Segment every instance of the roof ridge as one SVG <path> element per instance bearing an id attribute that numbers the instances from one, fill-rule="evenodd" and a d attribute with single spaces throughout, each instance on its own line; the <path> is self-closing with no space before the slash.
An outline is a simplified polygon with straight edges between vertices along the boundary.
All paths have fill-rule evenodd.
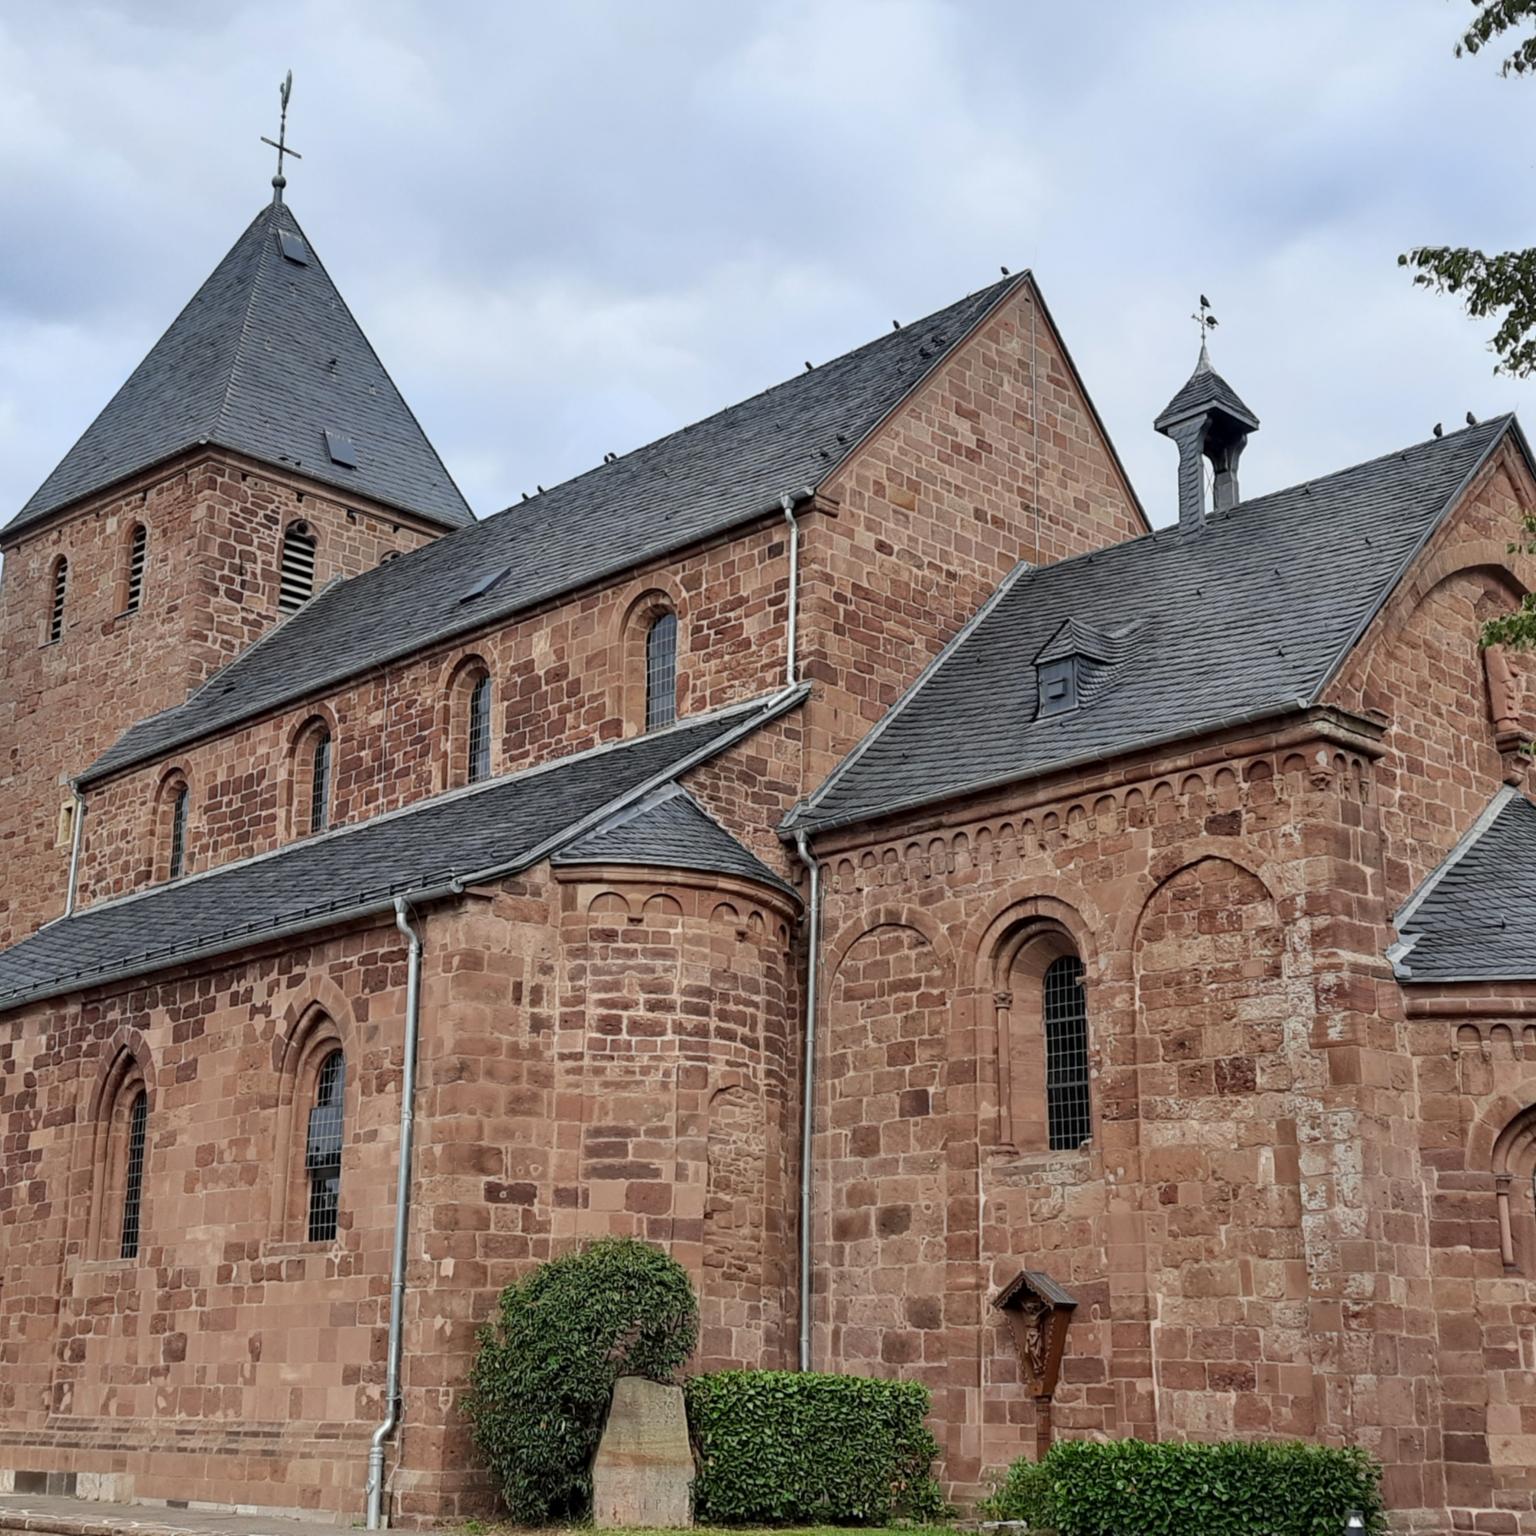
<path id="1" fill-rule="evenodd" d="M 729 404 L 575 474 L 529 497 L 527 501 L 514 501 L 483 519 L 488 523 L 509 513 L 533 508 L 541 498 L 632 459 L 661 444 L 671 442 L 761 400 L 778 391 L 799 384 L 805 376 L 804 372 L 783 378 Z M 900 332 L 910 332 L 924 326 L 949 311 L 995 289 L 999 301 L 1004 291 L 1029 279 L 1029 269 L 971 291 L 900 328 Z M 813 372 L 823 372 L 878 347 L 887 346 L 896 331 L 877 335 L 815 366 Z M 932 362 L 936 368 L 962 338 L 948 338 Z M 919 377 L 902 398 L 908 398 L 932 373 L 932 367 Z M 995 306 L 996 300 L 964 331 L 967 336 Z M 848 454 L 830 464 L 818 478 L 826 479 Z M 852 444 L 849 451 L 854 451 L 859 444 Z"/>

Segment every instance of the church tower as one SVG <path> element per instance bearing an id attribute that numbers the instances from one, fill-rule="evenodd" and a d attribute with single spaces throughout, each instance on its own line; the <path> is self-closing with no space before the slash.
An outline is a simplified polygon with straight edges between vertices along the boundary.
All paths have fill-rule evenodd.
<path id="1" fill-rule="evenodd" d="M 0 827 L 9 876 L 0 891 L 0 947 L 64 913 L 77 817 L 72 781 L 133 722 L 181 702 L 211 674 L 330 581 L 352 575 L 474 520 L 473 515 L 286 204 L 279 176 L 273 197 L 42 486 L 0 532 L 0 741 L 7 743 Z"/>

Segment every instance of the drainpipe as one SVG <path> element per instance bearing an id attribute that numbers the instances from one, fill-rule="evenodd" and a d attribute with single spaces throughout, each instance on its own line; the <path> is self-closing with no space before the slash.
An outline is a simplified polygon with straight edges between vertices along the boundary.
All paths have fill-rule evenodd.
<path id="1" fill-rule="evenodd" d="M 419 1025 L 422 940 L 410 924 L 406 899 L 399 895 L 394 902 L 396 926 L 409 943 L 404 1055 L 399 1128 L 399 1160 L 391 1270 L 391 1294 L 387 1352 L 386 1417 L 372 1434 L 368 1462 L 366 1529 L 382 1529 L 385 1444 L 395 1432 L 401 1416 L 400 1372 L 402 1351 L 410 1186 L 414 1121 L 413 1103 L 416 1079 Z"/>
<path id="2" fill-rule="evenodd" d="M 83 826 L 86 813 L 85 799 L 77 783 L 71 782 L 71 790 L 74 801 L 74 815 L 65 911 L 63 916 L 70 917 L 75 909 L 78 891 L 79 865 L 83 841 Z"/>
<path id="3" fill-rule="evenodd" d="M 809 874 L 808 951 L 804 1019 L 804 1056 L 802 1082 L 803 1093 L 799 1206 L 799 1370 L 808 1371 L 811 1367 L 811 1247 L 812 1151 L 814 1120 L 814 1082 L 819 954 L 820 901 L 820 868 L 809 848 L 805 831 L 795 833 L 795 849 Z"/>
<path id="4" fill-rule="evenodd" d="M 783 494 L 780 499 L 785 519 L 789 525 L 788 549 L 789 557 L 787 632 L 786 687 L 795 687 L 797 682 L 798 574 L 800 529 L 794 511 L 796 502 L 809 499 L 814 495 L 810 487 L 804 487 L 796 492 Z"/>

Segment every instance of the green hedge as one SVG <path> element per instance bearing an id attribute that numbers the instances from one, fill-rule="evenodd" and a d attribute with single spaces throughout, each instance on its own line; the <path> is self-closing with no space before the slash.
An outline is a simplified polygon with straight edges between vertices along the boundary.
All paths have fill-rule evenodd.
<path id="1" fill-rule="evenodd" d="M 692 1378 L 686 1386 L 689 1420 L 700 1463 L 694 1491 L 696 1520 L 729 1524 L 880 1524 L 896 1516 L 929 1521 L 945 1511 L 942 1495 L 929 1470 L 938 1447 L 923 1423 L 931 1403 L 927 1389 L 919 1383 L 811 1373 L 760 1371 L 725 1371 Z"/>
<path id="2" fill-rule="evenodd" d="M 603 1239 L 576 1253 L 552 1260 L 502 1292 L 496 1317 L 483 1329 L 464 1404 L 479 1453 L 492 1472 L 509 1514 L 528 1525 L 586 1515 L 591 1499 L 590 1467 L 617 1377 L 628 1374 L 667 1382 L 692 1352 L 697 1334 L 697 1305 L 686 1271 L 663 1251 L 634 1239 Z"/>
<path id="3" fill-rule="evenodd" d="M 1385 1530 L 1378 1464 L 1363 1450 L 1300 1443 L 1158 1443 L 1125 1441 L 1059 1441 L 1039 1464 L 1017 1461 L 982 1511 L 991 1518 L 1023 1520 L 1062 1536 L 1312 1536 L 1341 1536 L 1350 1511 L 1361 1511 L 1371 1532 Z"/>

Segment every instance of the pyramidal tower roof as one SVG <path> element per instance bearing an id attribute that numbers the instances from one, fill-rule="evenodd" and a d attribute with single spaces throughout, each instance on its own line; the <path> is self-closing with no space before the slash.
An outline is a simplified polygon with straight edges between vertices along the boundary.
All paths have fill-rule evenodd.
<path id="1" fill-rule="evenodd" d="M 13 533 L 84 497 L 201 443 L 227 448 L 450 527 L 474 522 L 473 514 L 285 204 L 277 200 L 262 209 L 197 293 L 4 532 Z"/>

